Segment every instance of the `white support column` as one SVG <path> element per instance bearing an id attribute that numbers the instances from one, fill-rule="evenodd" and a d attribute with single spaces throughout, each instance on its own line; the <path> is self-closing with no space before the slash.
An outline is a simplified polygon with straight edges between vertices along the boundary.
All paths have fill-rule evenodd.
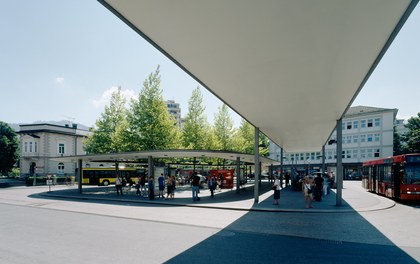
<path id="1" fill-rule="evenodd" d="M 240 173 L 240 157 L 237 157 L 236 160 L 236 193 L 239 194 L 240 192 L 240 178 L 241 180 Z"/>
<path id="2" fill-rule="evenodd" d="M 78 187 L 79 193 L 82 193 L 82 166 L 83 164 L 81 159 L 79 159 L 78 162 L 78 174 L 77 172 Z"/>
<path id="3" fill-rule="evenodd" d="M 337 156 L 336 163 L 337 163 L 336 170 L 337 168 L 336 175 L 336 205 L 341 207 L 342 203 L 342 196 L 343 180 L 343 176 L 342 155 L 342 119 L 338 120 L 337 121 L 336 129 L 337 133 L 337 140 L 336 138 L 337 144 L 336 148 L 337 147 L 336 151 Z"/>
<path id="4" fill-rule="evenodd" d="M 258 203 L 259 201 L 259 189 L 260 169 L 259 150 L 259 128 L 257 127 L 255 127 L 254 144 L 254 169 L 255 173 L 254 178 L 254 203 Z"/>

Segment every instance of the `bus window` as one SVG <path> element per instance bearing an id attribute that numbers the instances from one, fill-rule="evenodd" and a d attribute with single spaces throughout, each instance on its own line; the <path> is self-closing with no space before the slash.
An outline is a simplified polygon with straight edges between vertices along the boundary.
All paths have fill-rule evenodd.
<path id="1" fill-rule="evenodd" d="M 420 166 L 418 165 L 406 165 L 405 172 L 405 184 L 420 184 Z"/>

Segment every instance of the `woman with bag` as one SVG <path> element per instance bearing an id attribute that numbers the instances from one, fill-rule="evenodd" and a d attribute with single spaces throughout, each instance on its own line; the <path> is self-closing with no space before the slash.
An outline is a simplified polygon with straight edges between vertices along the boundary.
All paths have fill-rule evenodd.
<path id="1" fill-rule="evenodd" d="M 309 175 L 305 176 L 304 180 L 302 183 L 302 191 L 304 194 L 306 208 L 313 208 L 312 204 L 313 200 L 312 189 L 312 179 Z M 308 199 L 309 201 L 309 206 L 308 203 Z"/>
<path id="2" fill-rule="evenodd" d="M 274 191 L 274 201 L 273 205 L 279 205 L 280 193 L 280 181 L 277 175 L 276 177 L 275 175 L 275 179 L 274 184 L 272 188 Z"/>

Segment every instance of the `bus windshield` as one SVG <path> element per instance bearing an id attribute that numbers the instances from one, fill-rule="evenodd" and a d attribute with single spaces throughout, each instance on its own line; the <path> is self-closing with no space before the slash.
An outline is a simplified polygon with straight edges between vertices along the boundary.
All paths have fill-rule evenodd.
<path id="1" fill-rule="evenodd" d="M 420 184 L 420 164 L 411 165 L 406 165 L 405 170 L 405 184 Z"/>

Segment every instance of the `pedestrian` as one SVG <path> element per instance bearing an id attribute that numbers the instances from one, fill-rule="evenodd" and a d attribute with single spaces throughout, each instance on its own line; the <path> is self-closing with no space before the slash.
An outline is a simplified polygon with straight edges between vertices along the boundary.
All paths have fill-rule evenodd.
<path id="1" fill-rule="evenodd" d="M 162 172 L 158 179 L 158 185 L 159 191 L 158 196 L 160 199 L 160 197 L 164 198 L 165 181 L 163 174 Z"/>
<path id="2" fill-rule="evenodd" d="M 287 188 L 289 186 L 290 178 L 290 174 L 288 173 L 286 173 L 285 178 L 285 182 Z"/>
<path id="3" fill-rule="evenodd" d="M 117 174 L 115 179 L 115 183 L 117 195 L 118 197 L 119 195 L 123 196 L 122 187 L 122 181 L 121 177 Z"/>
<path id="4" fill-rule="evenodd" d="M 152 176 L 149 177 L 148 186 L 148 194 L 149 200 L 154 200 L 155 197 L 154 192 L 154 188 L 155 188 L 154 184 L 154 180 Z"/>
<path id="5" fill-rule="evenodd" d="M 173 199 L 174 199 L 175 192 L 176 188 L 176 181 L 175 176 L 171 176 L 170 179 L 171 183 L 171 187 L 172 191 L 170 195 L 170 198 Z"/>
<path id="6" fill-rule="evenodd" d="M 222 173 L 219 173 L 218 186 L 219 184 L 219 190 L 221 193 L 222 188 L 223 190 L 224 184 L 224 178 Z"/>
<path id="7" fill-rule="evenodd" d="M 214 190 L 216 189 L 217 183 L 216 179 L 216 175 L 213 174 L 209 179 L 208 182 L 208 186 L 211 193 L 211 198 L 214 198 Z"/>
<path id="8" fill-rule="evenodd" d="M 140 192 L 140 176 L 137 176 L 136 180 L 135 181 L 136 195 L 139 195 L 139 197 L 141 193 Z"/>
<path id="9" fill-rule="evenodd" d="M 313 200 L 312 189 L 312 180 L 308 174 L 307 176 L 305 176 L 303 181 L 302 184 L 302 191 L 304 194 L 306 208 L 313 208 L 312 204 Z"/>
<path id="10" fill-rule="evenodd" d="M 276 175 L 275 177 L 274 184 L 272 188 L 274 191 L 274 203 L 272 204 L 276 205 L 279 205 L 280 193 L 280 189 L 281 189 L 280 185 L 280 181 L 278 176 Z"/>
<path id="11" fill-rule="evenodd" d="M 141 175 L 140 180 L 140 184 L 141 196 L 144 197 L 146 196 L 146 177 L 143 173 L 143 175 Z"/>
<path id="12" fill-rule="evenodd" d="M 320 173 L 318 173 L 317 178 L 316 176 L 314 180 L 315 184 L 315 187 L 314 198 L 316 201 L 320 201 L 322 200 L 323 186 L 324 179 L 322 178 Z"/>
<path id="13" fill-rule="evenodd" d="M 199 187 L 200 178 L 197 173 L 197 172 L 194 172 L 192 178 L 192 197 L 193 201 L 198 201 L 201 199 L 198 197 Z"/>
<path id="14" fill-rule="evenodd" d="M 324 196 L 328 195 L 329 193 L 329 186 L 328 188 L 329 177 L 327 173 L 324 173 L 323 184 L 323 192 Z"/>
<path id="15" fill-rule="evenodd" d="M 172 180 L 170 176 L 167 179 L 166 183 L 167 193 L 166 199 L 167 199 L 171 198 L 173 189 L 172 188 Z"/>

